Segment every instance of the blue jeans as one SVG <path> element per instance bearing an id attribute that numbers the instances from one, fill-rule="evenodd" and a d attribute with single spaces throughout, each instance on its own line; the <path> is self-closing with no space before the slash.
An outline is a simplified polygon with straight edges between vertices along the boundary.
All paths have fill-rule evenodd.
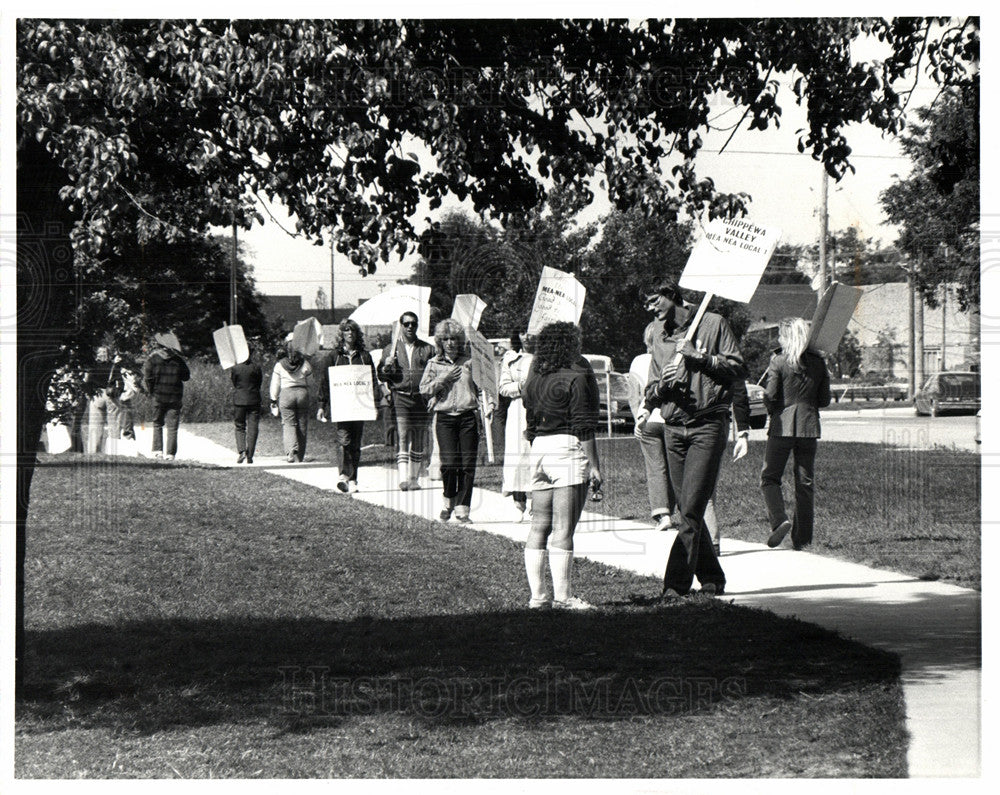
<path id="1" fill-rule="evenodd" d="M 764 461 L 761 477 L 761 488 L 767 507 L 772 530 L 787 519 L 781 488 L 782 476 L 790 454 L 794 456 L 795 511 L 793 517 L 791 534 L 793 546 L 797 548 L 811 543 L 813 538 L 814 512 L 814 468 L 817 445 L 817 438 L 787 437 L 769 437 L 766 444 Z"/>
<path id="2" fill-rule="evenodd" d="M 709 583 L 722 587 L 725 583 L 725 575 L 712 547 L 712 540 L 704 521 L 706 506 L 714 491 L 727 440 L 729 420 L 728 415 L 718 415 L 687 426 L 665 425 L 665 433 L 668 468 L 680 511 L 681 526 L 670 552 L 664 576 L 664 589 L 671 588 L 681 594 L 688 593 L 695 576 L 703 586 Z"/>
<path id="3" fill-rule="evenodd" d="M 638 437 L 645 467 L 648 497 L 652 516 L 672 515 L 676 507 L 675 495 L 669 478 L 666 454 L 665 426 L 661 423 L 648 423 Z"/>
<path id="4" fill-rule="evenodd" d="M 180 401 L 165 403 L 154 398 L 153 404 L 154 410 L 152 444 L 153 453 L 162 451 L 167 455 L 176 455 L 177 449 L 177 437 L 181 405 Z M 166 425 L 166 450 L 164 451 L 163 442 L 163 431 Z"/>
<path id="5" fill-rule="evenodd" d="M 290 387 L 281 390 L 278 401 L 282 424 L 283 449 L 286 455 L 290 454 L 297 457 L 300 461 L 304 460 L 306 447 L 309 403 L 309 395 L 306 387 Z"/>

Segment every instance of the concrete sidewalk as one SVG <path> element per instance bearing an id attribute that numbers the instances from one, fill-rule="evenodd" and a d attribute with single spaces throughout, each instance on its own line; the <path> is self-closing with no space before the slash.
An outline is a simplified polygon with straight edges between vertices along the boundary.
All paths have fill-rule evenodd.
<path id="1" fill-rule="evenodd" d="M 922 581 L 911 576 L 873 569 L 820 555 L 723 538 L 721 561 L 728 577 L 725 599 L 814 623 L 871 646 L 900 654 L 902 662 L 902 681 L 906 703 L 906 722 L 910 737 L 908 764 L 910 777 L 979 777 L 981 773 L 981 669 L 980 592 L 942 583 Z M 575 537 L 575 555 L 660 579 L 674 532 L 657 532 L 648 524 L 585 511 Z M 358 492 L 349 497 L 436 521 L 442 504 L 440 482 L 424 481 L 420 491 L 399 491 L 395 470 L 380 466 L 361 466 Z M 494 533 L 523 543 L 528 532 L 528 522 L 518 523 L 513 502 L 497 493 L 477 488 L 473 494 L 472 526 L 457 528 Z M 281 457 L 256 457 L 254 467 L 322 489 L 334 490 L 337 468 L 324 462 L 285 463 Z M 235 452 L 180 429 L 177 457 L 226 467 L 236 466 Z M 139 451 L 149 451 L 149 429 L 139 433 Z"/>

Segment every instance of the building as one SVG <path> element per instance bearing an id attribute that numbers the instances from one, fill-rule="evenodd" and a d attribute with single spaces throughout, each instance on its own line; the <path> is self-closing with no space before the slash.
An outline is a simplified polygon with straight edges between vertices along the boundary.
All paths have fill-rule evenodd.
<path id="1" fill-rule="evenodd" d="M 909 288 L 906 282 L 890 282 L 860 286 L 863 293 L 847 329 L 856 335 L 862 350 L 861 372 L 882 372 L 897 380 L 907 380 L 909 376 Z M 944 368 L 949 370 L 966 369 L 970 363 L 978 361 L 978 347 L 974 324 L 979 322 L 978 314 L 962 313 L 954 299 L 935 309 L 923 305 L 923 373 L 928 374 L 942 369 L 942 343 L 944 352 Z M 776 335 L 777 325 L 781 318 L 791 316 L 811 318 L 816 308 L 816 295 L 807 284 L 761 284 L 748 305 L 751 322 L 748 331 Z M 952 283 L 949 287 L 952 295 L 958 285 Z"/>

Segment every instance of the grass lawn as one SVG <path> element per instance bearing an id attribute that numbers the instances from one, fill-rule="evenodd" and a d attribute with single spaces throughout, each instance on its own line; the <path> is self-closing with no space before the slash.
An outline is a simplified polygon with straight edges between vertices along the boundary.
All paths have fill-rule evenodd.
<path id="1" fill-rule="evenodd" d="M 812 551 L 871 566 L 980 589 L 981 580 L 980 539 L 980 457 L 978 453 L 942 449 L 916 451 L 871 444 L 821 443 L 817 454 L 815 535 Z M 769 533 L 767 516 L 759 488 L 759 475 L 763 462 L 764 444 L 753 442 L 745 459 L 733 463 L 729 444 L 716 492 L 716 508 L 724 537 L 764 543 Z M 649 508 L 641 450 L 631 434 L 599 440 L 605 498 L 603 503 L 588 503 L 587 509 L 627 518 L 647 519 Z M 331 424 L 313 423 L 310 427 L 309 458 L 335 461 L 337 453 Z M 487 465 L 482 444 L 476 485 L 500 491 L 503 436 L 495 424 L 496 465 Z M 206 423 L 186 426 L 194 432 L 228 446 L 234 446 L 229 423 Z M 280 424 L 275 420 L 262 424 L 260 447 L 262 454 L 281 454 Z M 392 460 L 391 448 L 377 447 L 363 451 L 363 463 Z M 366 429 L 365 443 L 385 441 L 382 427 L 372 422 Z M 786 504 L 792 507 L 791 461 L 785 477 Z"/>
<path id="2" fill-rule="evenodd" d="M 630 604 L 626 593 L 656 590 L 650 580 L 581 560 L 577 568 L 578 586 L 603 608 L 586 614 L 527 612 L 521 546 L 507 540 L 380 509 L 270 475 L 262 470 L 157 465 L 140 460 L 43 456 L 33 484 L 26 564 L 26 683 L 17 707 L 16 774 L 20 777 L 896 777 L 905 775 L 906 741 L 898 659 L 797 621 L 703 597 L 654 608 Z"/>

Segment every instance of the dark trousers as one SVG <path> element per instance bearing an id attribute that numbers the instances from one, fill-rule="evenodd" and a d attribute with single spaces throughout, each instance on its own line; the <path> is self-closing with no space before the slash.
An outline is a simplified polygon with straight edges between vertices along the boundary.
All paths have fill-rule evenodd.
<path id="1" fill-rule="evenodd" d="M 178 402 L 164 402 L 154 399 L 153 404 L 154 415 L 153 419 L 152 452 L 163 452 L 167 455 L 176 455 L 177 449 L 177 436 L 179 424 L 179 417 L 182 403 Z M 164 451 L 163 430 L 166 425 L 166 448 Z"/>
<path id="2" fill-rule="evenodd" d="M 769 437 L 766 444 L 764 462 L 761 475 L 761 488 L 767 508 L 772 530 L 787 519 L 781 486 L 782 476 L 790 454 L 794 457 L 795 509 L 791 533 L 793 546 L 800 547 L 812 543 L 814 520 L 814 468 L 817 445 L 817 438 L 789 437 Z"/>
<path id="3" fill-rule="evenodd" d="M 259 404 L 255 406 L 234 406 L 234 415 L 235 437 L 237 452 L 244 453 L 252 459 L 254 454 L 258 435 L 260 412 Z"/>
<path id="4" fill-rule="evenodd" d="M 471 410 L 458 415 L 440 413 L 436 414 L 436 433 L 440 456 L 444 498 L 454 498 L 456 506 L 471 506 L 471 496 L 474 482 L 479 440 L 479 428 L 476 412 Z"/>
<path id="5" fill-rule="evenodd" d="M 132 399 L 121 400 L 119 404 L 119 420 L 118 427 L 120 438 L 135 439 L 134 424 L 134 413 Z"/>
<path id="6" fill-rule="evenodd" d="M 664 576 L 664 589 L 671 588 L 681 594 L 688 593 L 695 576 L 703 586 L 709 583 L 724 587 L 725 576 L 712 545 L 712 540 L 704 521 L 705 508 L 714 491 L 728 434 L 729 417 L 724 415 L 685 426 L 665 425 L 665 437 L 669 477 L 675 492 L 681 519 L 680 528 L 669 555 Z"/>
<path id="7" fill-rule="evenodd" d="M 361 454 L 361 445 L 364 426 L 364 421 L 338 422 L 336 435 L 338 444 L 342 447 L 342 459 L 339 473 L 349 481 L 357 482 L 357 475 Z"/>

